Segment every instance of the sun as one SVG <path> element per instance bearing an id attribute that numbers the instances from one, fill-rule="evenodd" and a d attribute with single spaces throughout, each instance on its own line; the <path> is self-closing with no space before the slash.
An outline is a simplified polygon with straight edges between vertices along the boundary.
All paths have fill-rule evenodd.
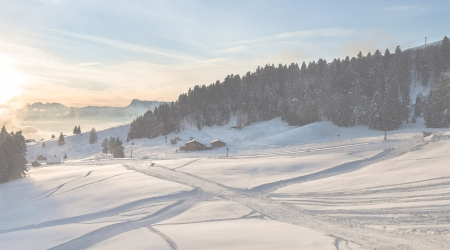
<path id="1" fill-rule="evenodd" d="M 20 86 L 23 86 L 25 82 L 25 77 L 21 73 L 14 69 L 11 65 L 13 61 L 5 55 L 0 53 L 0 105 L 8 103 L 12 98 L 17 96 L 21 94 L 23 90 Z"/>

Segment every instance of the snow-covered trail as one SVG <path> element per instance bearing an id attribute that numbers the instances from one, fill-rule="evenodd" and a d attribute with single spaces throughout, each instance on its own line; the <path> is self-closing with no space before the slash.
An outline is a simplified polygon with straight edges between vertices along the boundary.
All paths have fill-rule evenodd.
<path id="1" fill-rule="evenodd" d="M 147 205 L 171 201 L 180 201 L 192 198 L 198 196 L 202 192 L 198 189 L 194 189 L 190 191 L 185 191 L 180 193 L 157 197 L 153 197 L 134 201 L 126 204 L 120 205 L 111 209 L 81 215 L 77 216 L 54 220 L 41 223 L 34 225 L 30 225 L 22 227 L 16 228 L 12 228 L 5 230 L 0 230 L 0 234 L 20 231 L 25 230 L 46 228 L 47 227 L 51 227 L 73 223 L 80 223 L 94 220 L 112 216 L 129 211 L 133 209 L 142 207 Z"/>
<path id="2" fill-rule="evenodd" d="M 268 183 L 257 186 L 250 189 L 250 192 L 261 193 L 269 193 L 288 185 L 325 178 L 332 177 L 332 176 L 346 173 L 357 170 L 363 167 L 385 158 L 395 149 L 386 149 L 386 150 L 374 156 L 367 159 L 360 160 L 346 163 L 321 171 L 310 174 L 292 178 L 291 179 L 276 181 L 277 182 Z"/>
<path id="3" fill-rule="evenodd" d="M 384 234 L 380 234 L 375 231 L 368 228 L 352 228 L 345 225 L 335 224 L 322 220 L 316 215 L 292 205 L 282 203 L 269 199 L 263 195 L 253 194 L 233 188 L 228 187 L 193 175 L 177 171 L 162 166 L 150 167 L 150 162 L 141 162 L 141 163 L 126 166 L 129 168 L 151 176 L 201 189 L 205 192 L 216 195 L 225 199 L 237 202 L 273 220 L 287 223 L 316 230 L 328 235 L 335 235 L 340 238 L 373 249 L 373 247 L 397 247 L 399 244 L 413 246 L 419 249 L 438 249 L 438 245 L 434 245 L 428 242 L 425 244 L 416 238 L 410 237 L 405 237 L 400 239 L 394 235 Z"/>
<path id="4" fill-rule="evenodd" d="M 67 242 L 51 248 L 49 249 L 85 249 L 108 239 L 126 232 L 138 229 L 144 227 L 169 219 L 182 213 L 198 203 L 207 200 L 212 197 L 211 193 L 199 191 L 197 195 L 188 199 L 182 199 L 154 213 L 139 219 L 126 221 L 106 226 L 93 231 Z"/>

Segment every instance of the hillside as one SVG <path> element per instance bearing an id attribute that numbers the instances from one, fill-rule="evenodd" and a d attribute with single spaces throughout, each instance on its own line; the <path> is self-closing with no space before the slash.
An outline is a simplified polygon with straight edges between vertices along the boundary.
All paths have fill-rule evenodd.
<path id="1" fill-rule="evenodd" d="M 31 247 L 61 249 L 81 248 L 100 249 L 120 248 L 149 249 L 230 249 L 273 249 L 274 245 L 287 249 L 443 249 L 449 245 L 448 194 L 449 190 L 447 165 L 450 129 L 426 129 L 422 118 L 415 124 L 402 124 L 399 130 L 388 132 L 388 140 L 383 140 L 383 132 L 370 129 L 365 125 L 348 128 L 335 126 L 330 122 L 317 122 L 301 127 L 291 126 L 277 118 L 273 120 L 251 124 L 240 130 L 231 129 L 233 123 L 205 128 L 200 131 L 195 127 L 186 127 L 181 133 L 168 135 L 168 139 L 178 136 L 185 142 L 191 136 L 205 144 L 215 137 L 226 141 L 230 154 L 225 158 L 226 149 L 185 153 L 176 152 L 179 146 L 166 143 L 164 136 L 148 139 L 136 139 L 126 144 L 128 157 L 133 149 L 133 159 L 105 159 L 100 152 L 100 142 L 94 145 L 87 144 L 88 134 L 66 137 L 66 146 L 58 147 L 55 141 L 48 141 L 44 149 L 39 144 L 28 145 L 29 156 L 68 153 L 69 159 L 65 164 L 30 168 L 29 177 L 2 184 L 0 239 L 4 247 L 14 249 Z M 128 124 L 98 132 L 99 139 L 111 136 L 127 137 Z M 435 134 L 424 139 L 422 133 L 425 129 Z M 18 238 L 33 239 L 24 241 Z"/>
<path id="2" fill-rule="evenodd" d="M 316 122 L 327 120 L 340 127 L 349 127 L 361 125 L 380 131 L 390 131 L 398 129 L 402 123 L 414 122 L 422 117 L 426 120 L 427 127 L 450 127 L 450 113 L 444 112 L 450 103 L 446 96 L 450 95 L 450 90 L 446 87 L 450 80 L 446 75 L 450 70 L 450 40 L 445 36 L 443 41 L 403 51 L 398 45 L 394 53 L 386 49 L 383 54 L 380 50 L 364 55 L 360 52 L 354 57 L 337 58 L 331 62 L 321 59 L 299 65 L 295 63 L 277 66 L 268 64 L 244 75 L 228 75 L 222 82 L 218 81 L 209 85 L 198 85 L 181 94 L 175 103 L 161 105 L 156 109 L 136 118 L 130 126 L 129 139 L 142 138 L 151 138 L 177 131 L 187 124 L 195 126 L 200 130 L 206 127 L 219 126 L 229 123 L 232 117 L 237 117 L 237 126 L 245 126 L 279 117 L 290 125 L 302 126 Z"/>

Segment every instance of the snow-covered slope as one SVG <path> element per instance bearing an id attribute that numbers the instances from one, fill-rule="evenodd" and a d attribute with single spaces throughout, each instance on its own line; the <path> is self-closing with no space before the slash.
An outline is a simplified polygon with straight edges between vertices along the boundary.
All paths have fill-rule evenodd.
<path id="1" fill-rule="evenodd" d="M 42 142 L 28 144 L 28 159 L 32 160 L 39 155 L 62 156 L 66 153 L 70 159 L 92 158 L 96 155 L 102 157 L 101 150 L 101 143 L 104 138 L 119 137 L 124 143 L 126 157 L 131 156 L 131 150 L 134 158 L 168 159 L 191 158 L 209 156 L 225 156 L 228 148 L 229 156 L 241 155 L 264 154 L 263 151 L 270 151 L 269 156 L 278 149 L 282 151 L 297 150 L 305 150 L 325 145 L 333 146 L 347 144 L 366 143 L 382 139 L 385 132 L 368 129 L 365 125 L 347 128 L 335 126 L 330 122 L 318 122 L 301 127 L 289 126 L 279 118 L 265 122 L 255 123 L 240 130 L 232 129 L 232 122 L 224 126 L 205 127 L 200 131 L 195 127 L 187 127 L 179 133 L 173 133 L 152 139 L 143 138 L 126 142 L 129 125 L 117 126 L 109 129 L 98 131 L 99 141 L 94 145 L 89 144 L 89 132 L 65 137 L 66 144 L 58 147 L 56 139 L 44 141 L 47 147 L 41 148 Z M 191 138 L 207 146 L 213 139 L 219 139 L 226 143 L 226 147 L 213 150 L 197 152 L 189 152 L 179 151 L 181 145 L 187 142 Z M 438 131 L 438 129 L 426 129 L 423 119 L 418 119 L 417 124 L 405 124 L 397 131 L 388 132 L 388 135 L 393 134 L 399 136 L 412 134 L 419 135 L 423 130 L 432 131 Z M 182 140 L 173 146 L 169 140 L 179 136 Z"/>
<path id="2" fill-rule="evenodd" d="M 222 127 L 203 128 L 200 132 L 195 128 L 187 128 L 181 133 L 168 135 L 168 144 L 163 137 L 135 140 L 125 143 L 127 157 L 133 149 L 133 159 L 108 159 L 94 160 L 94 155 L 101 156 L 100 142 L 104 137 L 115 136 L 125 139 L 129 126 L 119 126 L 98 132 L 99 142 L 93 146 L 88 143 L 88 134 L 65 137 L 66 145 L 59 147 L 55 141 L 47 141 L 45 149 L 38 144 L 28 146 L 30 156 L 68 153 L 69 163 L 31 168 L 28 177 L 0 185 L 0 241 L 5 248 L 102 249 L 121 248 L 142 249 L 375 249 L 447 249 L 450 243 L 448 236 L 450 229 L 448 212 L 449 204 L 450 173 L 447 169 L 450 129 L 425 129 L 422 120 L 415 124 L 403 124 L 400 130 L 388 132 L 388 140 L 383 140 L 384 133 L 363 127 L 341 128 L 326 122 L 320 122 L 301 127 L 292 127 L 278 119 L 246 126 L 243 130 L 231 129 L 232 123 Z M 192 137 L 205 144 L 218 137 L 227 143 L 230 155 L 225 158 L 226 148 L 207 151 L 184 153 L 176 152 L 180 145 L 170 145 L 169 139 L 176 136 L 183 138 L 180 144 Z M 433 132 L 433 137 L 422 138 L 422 130 Z"/>

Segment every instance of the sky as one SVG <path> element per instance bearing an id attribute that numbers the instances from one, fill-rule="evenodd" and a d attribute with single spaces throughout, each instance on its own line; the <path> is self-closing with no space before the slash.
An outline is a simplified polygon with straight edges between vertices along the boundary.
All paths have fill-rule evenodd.
<path id="1" fill-rule="evenodd" d="M 356 1 L 308 1 L 222 0 L 186 1 L 161 0 L 146 1 L 96 0 L 0 0 L 0 107 L 39 102 L 58 102 L 70 107 L 99 106 L 127 106 L 132 99 L 166 101 L 175 101 L 180 94 L 197 85 L 210 84 L 231 74 L 244 74 L 266 64 L 284 64 L 308 62 L 322 58 L 327 60 L 355 56 L 360 50 L 365 54 L 377 50 L 394 49 L 398 45 L 405 49 L 425 44 L 423 39 L 428 36 L 428 42 L 433 42 L 450 35 L 450 1 Z"/>

